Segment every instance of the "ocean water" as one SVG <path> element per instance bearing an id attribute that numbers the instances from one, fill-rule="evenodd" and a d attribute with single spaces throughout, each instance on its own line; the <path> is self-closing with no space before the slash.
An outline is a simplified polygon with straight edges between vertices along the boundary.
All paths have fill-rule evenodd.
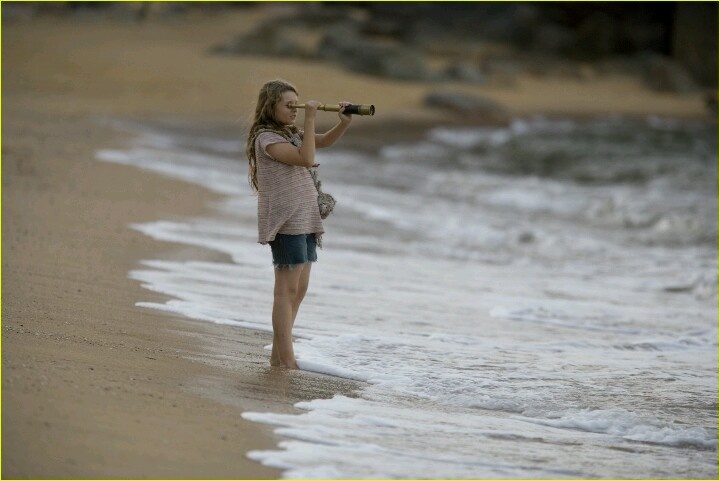
<path id="1" fill-rule="evenodd" d="M 717 126 L 655 118 L 636 120 L 609 118 L 583 122 L 517 118 L 508 128 L 433 128 L 417 141 L 357 151 L 338 146 L 318 153 L 324 188 L 339 200 L 335 212 L 327 221 L 323 247 L 295 327 L 297 360 L 301 369 L 365 381 L 357 396 L 299 402 L 300 415 L 247 411 L 242 417 L 274 426 L 284 440 L 274 450 L 248 452 L 250 459 L 281 469 L 288 478 L 718 478 L 718 377 Z M 174 297 L 166 303 L 138 302 L 140 306 L 225 325 L 269 331 L 273 277 L 269 248 L 256 243 L 256 202 L 247 185 L 242 137 L 170 124 L 152 126 L 113 121 L 114 127 L 136 134 L 128 148 L 98 151 L 98 160 L 132 165 L 199 184 L 225 195 L 210 217 L 166 220 L 131 226 L 153 238 L 210 248 L 229 254 L 232 263 L 147 260 L 129 275 L 149 289 Z"/>

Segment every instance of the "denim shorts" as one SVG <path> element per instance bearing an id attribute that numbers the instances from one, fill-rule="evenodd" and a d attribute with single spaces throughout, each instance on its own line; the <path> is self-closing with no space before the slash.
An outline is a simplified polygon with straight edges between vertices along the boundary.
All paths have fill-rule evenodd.
<path id="1" fill-rule="evenodd" d="M 272 251 L 273 263 L 276 269 L 290 269 L 308 262 L 317 262 L 317 242 L 314 234 L 289 235 L 285 234 L 277 234 L 275 239 L 269 242 Z"/>

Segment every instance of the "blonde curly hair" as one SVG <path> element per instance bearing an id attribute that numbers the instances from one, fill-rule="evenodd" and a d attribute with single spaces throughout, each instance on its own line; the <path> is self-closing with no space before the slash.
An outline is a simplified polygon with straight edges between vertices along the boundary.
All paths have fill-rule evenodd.
<path id="1" fill-rule="evenodd" d="M 255 144 L 257 137 L 261 132 L 270 130 L 286 137 L 290 137 L 299 131 L 294 125 L 284 125 L 279 123 L 275 117 L 275 106 L 282 100 L 282 96 L 285 92 L 291 91 L 298 95 L 297 89 L 290 83 L 281 79 L 277 79 L 265 83 L 260 90 L 252 125 L 249 131 L 246 147 L 246 153 L 249 163 L 249 183 L 255 193 L 259 190 L 257 178 L 257 162 L 255 148 Z"/>

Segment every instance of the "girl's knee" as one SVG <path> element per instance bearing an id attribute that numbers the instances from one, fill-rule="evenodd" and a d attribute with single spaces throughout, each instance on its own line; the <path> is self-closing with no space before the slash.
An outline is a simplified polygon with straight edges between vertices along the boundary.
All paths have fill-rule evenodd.
<path id="1" fill-rule="evenodd" d="M 274 296 L 276 300 L 287 300 L 293 303 L 298 296 L 298 287 L 290 285 L 276 285 L 274 291 Z"/>
<path id="2" fill-rule="evenodd" d="M 296 308 L 301 304 L 305 296 L 306 292 L 306 290 L 298 290 L 295 295 L 293 303 Z"/>

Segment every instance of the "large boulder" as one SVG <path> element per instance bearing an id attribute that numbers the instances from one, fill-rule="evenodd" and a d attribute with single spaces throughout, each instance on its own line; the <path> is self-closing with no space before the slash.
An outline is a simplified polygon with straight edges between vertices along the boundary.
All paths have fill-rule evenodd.
<path id="1" fill-rule="evenodd" d="M 577 29 L 577 36 L 575 46 L 572 50 L 577 58 L 586 59 L 597 59 L 611 54 L 616 51 L 619 42 L 620 30 L 615 20 L 609 15 L 603 12 L 595 12 L 584 19 Z"/>
<path id="2" fill-rule="evenodd" d="M 448 79 L 477 84 L 482 84 L 487 82 L 487 77 L 483 73 L 478 66 L 473 63 L 467 61 L 453 62 L 448 66 L 445 72 L 445 75 Z"/>
<path id="3" fill-rule="evenodd" d="M 339 63 L 348 69 L 365 74 L 405 80 L 427 80 L 430 76 L 423 53 L 413 47 L 396 44 L 382 44 L 370 39 L 361 36 L 356 32 L 341 27 L 328 29 L 325 35 L 317 47 L 316 56 L 322 59 Z"/>
<path id="4" fill-rule="evenodd" d="M 718 2 L 677 2 L 677 9 L 673 26 L 673 33 L 671 55 L 679 62 L 686 67 L 696 81 L 706 87 L 718 88 Z"/>
<path id="5" fill-rule="evenodd" d="M 428 107 L 441 109 L 456 114 L 460 120 L 485 125 L 507 125 L 510 120 L 510 116 L 507 110 L 500 104 L 486 97 L 474 96 L 462 93 L 449 91 L 440 91 L 428 94 L 424 100 L 424 105 Z"/>
<path id="6" fill-rule="evenodd" d="M 273 23 L 266 23 L 247 34 L 238 36 L 236 39 L 224 44 L 217 45 L 210 50 L 214 53 L 229 54 L 241 54 L 279 56 L 307 56 L 308 54 L 298 42 L 284 33 L 284 29 Z"/>
<path id="7" fill-rule="evenodd" d="M 668 57 L 657 55 L 650 55 L 645 61 L 644 81 L 647 86 L 655 90 L 682 94 L 686 93 L 690 93 L 697 90 L 697 85 L 684 67 L 679 64 Z"/>

